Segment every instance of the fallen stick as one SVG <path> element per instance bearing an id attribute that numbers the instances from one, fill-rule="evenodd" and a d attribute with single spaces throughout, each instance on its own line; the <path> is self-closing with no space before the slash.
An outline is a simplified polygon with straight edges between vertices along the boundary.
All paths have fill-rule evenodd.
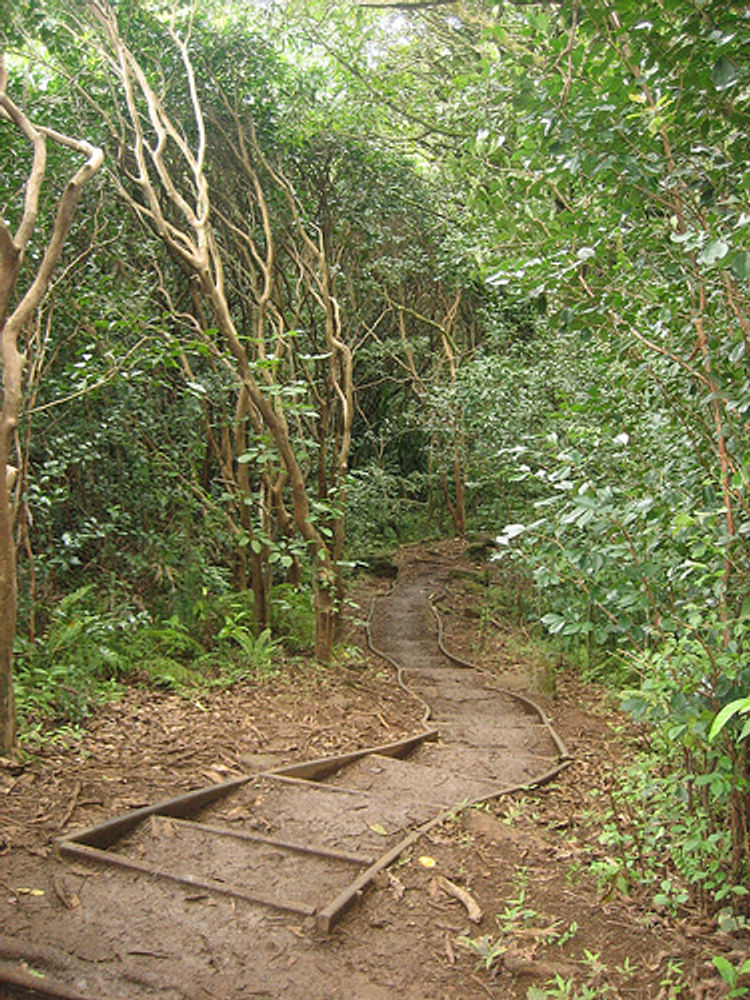
<path id="1" fill-rule="evenodd" d="M 68 806 L 58 824 L 60 829 L 65 828 L 70 820 L 76 808 L 79 804 L 79 799 L 82 788 L 81 780 L 76 780 L 74 784 L 74 788 Z"/>
<path id="2" fill-rule="evenodd" d="M 444 892 L 458 900 L 467 910 L 468 917 L 472 922 L 477 923 L 481 922 L 483 915 L 482 911 L 476 901 L 468 891 L 452 882 L 443 876 L 438 875 L 435 879 L 436 883 Z"/>

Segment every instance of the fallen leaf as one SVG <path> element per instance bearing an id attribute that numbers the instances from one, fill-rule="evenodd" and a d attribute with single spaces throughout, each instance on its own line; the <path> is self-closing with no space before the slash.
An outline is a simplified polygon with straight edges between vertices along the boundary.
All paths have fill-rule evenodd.
<path id="1" fill-rule="evenodd" d="M 387 832 L 382 824 L 377 823 L 370 825 L 370 829 L 375 833 L 381 836 L 387 836 Z"/>
<path id="2" fill-rule="evenodd" d="M 74 910 L 80 907 L 80 899 L 75 891 L 70 886 L 66 879 L 62 877 L 53 877 L 53 887 L 58 898 L 67 909 Z"/>
<path id="3" fill-rule="evenodd" d="M 436 863 L 435 859 L 430 856 L 423 855 L 419 857 L 418 861 L 421 866 L 425 868 L 431 869 L 435 867 Z"/>
<path id="4" fill-rule="evenodd" d="M 389 871 L 387 873 L 390 887 L 396 899 L 399 900 L 404 896 L 406 890 L 404 884 L 396 875 Z"/>

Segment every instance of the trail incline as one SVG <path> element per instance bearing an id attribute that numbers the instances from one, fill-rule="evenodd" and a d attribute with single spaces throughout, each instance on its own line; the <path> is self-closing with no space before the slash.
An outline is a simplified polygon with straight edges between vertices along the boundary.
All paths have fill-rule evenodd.
<path id="1" fill-rule="evenodd" d="M 431 601 L 449 579 L 451 564 L 438 557 L 406 560 L 393 586 L 373 601 L 368 629 L 370 645 L 394 668 L 394 682 L 424 706 L 422 730 L 396 742 L 243 776 L 135 810 L 60 839 L 58 850 L 83 881 L 75 901 L 48 923 L 43 941 L 18 934 L 0 938 L 0 994 L 4 996 L 120 1000 L 279 997 L 313 1000 L 381 996 L 355 984 L 344 957 L 325 949 L 325 939 L 333 926 L 378 876 L 421 836 L 441 822 L 450 810 L 547 780 L 566 765 L 565 749 L 540 708 L 528 699 L 500 688 L 485 670 L 452 657 L 442 644 L 440 621 Z M 64 875 L 58 895 L 65 893 Z"/>

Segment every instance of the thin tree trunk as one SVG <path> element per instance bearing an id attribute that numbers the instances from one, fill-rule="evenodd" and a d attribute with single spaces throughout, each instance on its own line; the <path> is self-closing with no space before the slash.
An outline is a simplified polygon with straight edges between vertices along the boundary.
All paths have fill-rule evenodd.
<path id="1" fill-rule="evenodd" d="M 16 634 L 17 593 L 16 548 L 14 533 L 15 508 L 11 503 L 12 482 L 7 472 L 15 442 L 22 397 L 22 380 L 25 358 L 18 349 L 20 335 L 33 316 L 47 290 L 61 253 L 84 185 L 103 163 L 103 153 L 98 148 L 33 124 L 7 94 L 7 76 L 2 53 L 0 53 L 0 109 L 3 119 L 17 129 L 33 147 L 32 163 L 25 189 L 24 206 L 20 223 L 14 235 L 0 219 L 0 348 L 3 363 L 2 382 L 3 399 L 0 409 L 0 754 L 8 754 L 15 748 L 17 728 L 13 683 L 13 650 Z M 40 191 L 46 170 L 46 138 L 86 156 L 86 160 L 63 189 L 52 232 L 29 286 L 11 311 L 22 259 L 35 229 Z"/>

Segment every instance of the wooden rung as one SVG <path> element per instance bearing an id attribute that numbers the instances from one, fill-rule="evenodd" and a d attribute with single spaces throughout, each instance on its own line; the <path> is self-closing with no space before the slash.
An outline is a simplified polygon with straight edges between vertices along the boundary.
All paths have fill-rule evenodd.
<path id="1" fill-rule="evenodd" d="M 268 772 L 260 776 L 266 779 L 286 783 L 319 791 L 367 797 L 371 794 L 368 791 L 332 785 L 317 781 L 278 774 L 272 772 Z"/>
<path id="2" fill-rule="evenodd" d="M 297 842 L 279 839 L 271 836 L 243 830 L 234 830 L 193 821 L 166 817 L 168 821 L 178 826 L 190 829 L 195 829 L 216 836 L 221 836 L 249 842 L 264 844 L 293 852 L 307 854 L 359 865 L 371 865 L 375 860 L 372 856 Z"/>

